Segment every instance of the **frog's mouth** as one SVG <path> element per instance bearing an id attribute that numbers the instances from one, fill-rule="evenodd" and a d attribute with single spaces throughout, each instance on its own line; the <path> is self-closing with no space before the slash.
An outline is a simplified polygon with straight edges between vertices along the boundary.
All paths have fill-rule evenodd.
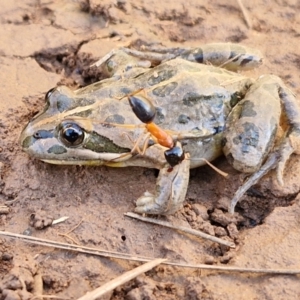
<path id="1" fill-rule="evenodd" d="M 100 160 L 82 160 L 70 161 L 66 160 L 42 159 L 42 161 L 50 164 L 61 165 L 70 165 L 97 166 L 104 166 L 102 165 L 113 167 L 121 167 L 125 166 L 124 162 L 120 161 L 119 162 L 115 162 L 111 161 L 111 162 Z"/>

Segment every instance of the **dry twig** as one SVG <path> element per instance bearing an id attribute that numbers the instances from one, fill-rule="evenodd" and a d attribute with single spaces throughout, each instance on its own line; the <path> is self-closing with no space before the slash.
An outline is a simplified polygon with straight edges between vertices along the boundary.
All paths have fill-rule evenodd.
<path id="1" fill-rule="evenodd" d="M 42 293 L 43 295 L 43 281 L 41 273 L 38 270 L 38 272 L 34 277 L 34 281 L 33 292 L 35 296 L 34 295 L 34 299 L 39 300 L 43 300 Z"/>
<path id="2" fill-rule="evenodd" d="M 119 276 L 98 288 L 92 291 L 87 293 L 83 296 L 77 299 L 78 300 L 94 300 L 108 292 L 111 291 L 117 287 L 133 279 L 139 275 L 148 271 L 165 261 L 167 260 L 165 259 L 155 259 L 140 266 Z"/>
<path id="3" fill-rule="evenodd" d="M 83 218 L 80 222 L 67 232 L 65 233 L 58 233 L 58 235 L 69 239 L 75 244 L 79 245 L 79 243 L 73 238 L 69 235 L 72 232 L 77 228 L 80 226 L 83 221 Z"/>
<path id="4" fill-rule="evenodd" d="M 134 213 L 129 212 L 124 214 L 126 216 L 137 219 L 142 221 L 151 223 L 159 225 L 177 230 L 203 238 L 229 247 L 231 248 L 235 248 L 235 244 L 231 242 L 218 238 L 197 230 L 181 226 L 175 226 L 168 222 L 151 218 L 145 217 L 143 217 L 139 215 Z"/>

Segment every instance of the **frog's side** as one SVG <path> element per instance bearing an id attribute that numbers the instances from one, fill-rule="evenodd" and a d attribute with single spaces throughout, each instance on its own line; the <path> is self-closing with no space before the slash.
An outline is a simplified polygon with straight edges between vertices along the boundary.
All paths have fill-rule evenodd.
<path id="1" fill-rule="evenodd" d="M 140 166 L 160 169 L 155 195 L 146 192 L 137 202 L 136 211 L 154 214 L 168 214 L 174 212 L 180 208 L 184 200 L 188 183 L 188 169 L 203 165 L 202 157 L 210 161 L 219 156 L 223 151 L 232 165 L 239 171 L 257 174 L 274 145 L 281 117 L 281 103 L 283 103 L 290 127 L 288 136 L 280 143 L 276 163 L 281 159 L 280 169 L 282 170 L 285 162 L 292 152 L 298 151 L 299 131 L 299 109 L 293 96 L 277 76 L 266 75 L 255 81 L 243 76 L 217 67 L 200 64 L 186 60 L 192 52 L 182 51 L 184 59 L 173 57 L 151 69 L 147 69 L 151 64 L 140 64 L 140 57 L 128 55 L 125 50 L 126 63 L 133 61 L 129 69 L 124 64 L 119 68 L 115 68 L 111 78 L 73 92 L 65 87 L 58 87 L 47 94 L 46 99 L 48 104 L 44 111 L 32 119 L 22 133 L 20 139 L 23 149 L 29 154 L 46 162 L 58 164 L 95 164 L 119 167 L 132 166 Z M 156 115 L 154 122 L 167 131 L 181 144 L 188 158 L 170 170 L 164 156 L 166 148 L 150 140 L 143 155 L 132 151 L 135 142 L 139 140 L 139 148 L 143 148 L 143 139 L 139 138 L 145 134 L 145 130 L 133 112 L 126 96 L 142 89 L 141 93 L 153 102 L 156 108 Z M 103 62 L 113 66 L 111 56 Z M 252 60 L 243 58 L 244 63 Z M 158 53 L 152 53 L 156 59 Z M 235 57 L 230 55 L 239 63 Z"/>

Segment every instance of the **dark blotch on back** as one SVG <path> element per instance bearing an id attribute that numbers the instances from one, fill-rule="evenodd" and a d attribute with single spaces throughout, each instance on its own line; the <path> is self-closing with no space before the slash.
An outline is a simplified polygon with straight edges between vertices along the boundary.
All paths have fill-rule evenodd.
<path id="1" fill-rule="evenodd" d="M 76 116 L 80 117 L 85 118 L 89 117 L 93 112 L 93 111 L 92 109 L 88 109 L 84 111 L 83 111 L 73 114 L 72 115 L 72 116 Z"/>
<path id="2" fill-rule="evenodd" d="M 177 72 L 173 69 L 168 70 L 168 69 L 166 70 L 158 71 L 156 74 L 149 77 L 148 82 L 149 85 L 152 86 L 169 79 L 173 77 L 176 73 Z"/>
<path id="3" fill-rule="evenodd" d="M 201 101 L 201 100 L 203 96 L 199 94 L 192 92 L 188 92 L 183 98 L 183 104 L 190 107 L 193 106 L 200 101 Z"/>
<path id="4" fill-rule="evenodd" d="M 163 109 L 160 107 L 156 107 L 156 111 L 154 120 L 153 121 L 154 123 L 159 124 L 163 123 L 165 119 L 165 113 L 164 109 Z"/>
<path id="5" fill-rule="evenodd" d="M 125 118 L 121 115 L 117 114 L 113 114 L 115 115 L 111 115 L 106 118 L 104 122 L 110 123 L 123 124 L 125 123 Z"/>
<path id="6" fill-rule="evenodd" d="M 178 121 L 180 124 L 186 124 L 190 121 L 190 117 L 184 114 L 181 114 L 180 116 L 179 114 Z"/>
<path id="7" fill-rule="evenodd" d="M 156 88 L 152 91 L 153 94 L 159 97 L 164 97 L 169 95 L 178 85 L 178 83 L 176 82 L 171 82 L 165 85 L 161 86 L 160 86 Z"/>
<path id="8" fill-rule="evenodd" d="M 235 137 L 234 139 L 233 137 L 233 143 L 237 145 L 242 143 L 242 147 L 241 149 L 243 153 L 247 153 L 250 152 L 250 148 L 252 147 L 256 148 L 258 144 L 259 138 L 259 131 L 258 127 L 254 124 L 252 123 L 246 122 L 242 125 L 243 127 L 243 132 Z"/>
<path id="9" fill-rule="evenodd" d="M 251 101 L 247 100 L 245 100 L 242 104 L 242 109 L 241 114 L 239 118 L 246 117 L 253 117 L 257 115 L 256 111 L 254 110 L 253 109 L 254 105 Z"/>
<path id="10" fill-rule="evenodd" d="M 183 104 L 190 107 L 195 105 L 201 101 L 209 100 L 212 101 L 213 98 L 214 102 L 211 102 L 215 107 L 220 107 L 223 105 L 223 101 L 222 99 L 223 95 L 221 94 L 217 94 L 217 93 L 209 95 L 203 95 L 193 92 L 189 92 L 185 94 L 183 98 Z"/>
<path id="11" fill-rule="evenodd" d="M 120 93 L 124 95 L 128 95 L 132 93 L 133 91 L 127 87 L 123 87 L 120 89 Z"/>

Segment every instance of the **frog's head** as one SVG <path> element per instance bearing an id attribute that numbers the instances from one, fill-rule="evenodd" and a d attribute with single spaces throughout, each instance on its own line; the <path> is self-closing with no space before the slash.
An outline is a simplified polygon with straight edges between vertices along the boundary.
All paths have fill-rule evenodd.
<path id="1" fill-rule="evenodd" d="M 72 91 L 66 87 L 61 86 L 48 91 L 45 98 L 46 104 L 44 110 L 37 114 L 27 125 L 22 132 L 20 138 L 20 143 L 23 150 L 31 156 L 49 163 L 58 164 L 75 164 L 100 165 L 105 164 L 109 165 L 116 164 L 119 162 L 131 158 L 130 149 L 119 146 L 111 139 L 98 133 L 92 121 L 92 115 L 97 103 L 94 98 L 79 97 Z"/>

